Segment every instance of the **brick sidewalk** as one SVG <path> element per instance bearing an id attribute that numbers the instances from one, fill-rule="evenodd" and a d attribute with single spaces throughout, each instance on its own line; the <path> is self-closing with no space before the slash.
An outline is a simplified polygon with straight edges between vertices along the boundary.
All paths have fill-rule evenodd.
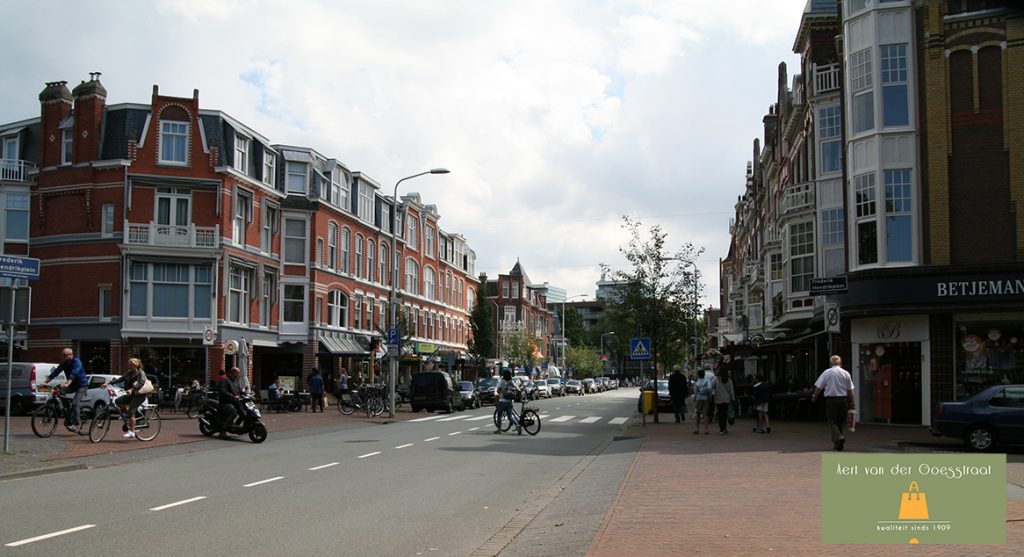
<path id="1" fill-rule="evenodd" d="M 52 437 L 45 439 L 37 438 L 31 431 L 30 416 L 11 417 L 11 454 L 0 454 L 0 474 L 7 474 L 62 465 L 73 459 L 120 452 L 144 450 L 150 448 L 199 442 L 208 439 L 199 432 L 197 419 L 188 419 L 185 414 L 161 409 L 161 431 L 156 439 L 146 442 L 121 437 L 119 432 L 112 431 L 102 442 L 94 444 L 89 441 L 88 437 L 70 433 L 61 425 Z M 383 424 L 393 421 L 400 421 L 426 416 L 426 413 L 412 414 L 407 408 L 400 405 L 394 419 L 385 415 L 375 418 L 368 418 L 358 413 L 351 416 L 342 416 L 334 406 L 328 406 L 324 413 L 299 412 L 295 413 L 274 413 L 263 411 L 263 420 L 269 431 L 269 438 L 273 438 L 275 432 L 303 429 L 350 423 L 368 423 Z M 0 430 L 3 426 L 3 415 L 0 413 Z M 249 440 L 244 435 L 240 439 Z"/>
<path id="2" fill-rule="evenodd" d="M 587 555 L 594 557 L 615 557 L 637 555 L 878 555 L 1019 555 L 1024 539 L 1024 501 L 1007 501 L 1007 542 L 1001 546 L 963 546 L 825 545 L 820 542 L 820 455 L 832 447 L 824 423 L 794 422 L 773 424 L 773 434 L 762 435 L 751 433 L 751 422 L 740 420 L 727 436 L 719 436 L 713 425 L 711 436 L 692 435 L 692 423 L 633 426 L 626 435 L 646 438 Z M 930 436 L 925 428 L 863 427 L 848 435 L 847 451 L 899 452 L 899 441 L 918 443 L 943 443 Z M 1006 476 L 1020 478 L 1024 464 L 1018 454 L 1012 457 Z"/>

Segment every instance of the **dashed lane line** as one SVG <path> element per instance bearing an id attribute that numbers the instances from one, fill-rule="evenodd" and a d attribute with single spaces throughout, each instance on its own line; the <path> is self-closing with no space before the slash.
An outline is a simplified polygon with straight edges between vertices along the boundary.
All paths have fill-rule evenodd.
<path id="1" fill-rule="evenodd" d="M 448 436 L 452 436 L 457 435 L 462 433 L 461 431 L 457 431 L 455 432 L 449 433 Z"/>
<path id="2" fill-rule="evenodd" d="M 161 511 L 170 508 L 194 502 L 205 499 L 205 496 L 198 496 L 192 498 L 156 507 L 149 509 L 151 511 Z"/>
<path id="3" fill-rule="evenodd" d="M 362 459 L 381 454 L 381 451 L 376 451 L 374 452 L 368 453 L 357 457 L 357 458 Z"/>
<path id="4" fill-rule="evenodd" d="M 415 445 L 412 443 L 408 443 L 394 447 L 394 449 L 401 449 L 409 447 Z"/>
<path id="5" fill-rule="evenodd" d="M 18 541 L 5 544 L 8 547 L 15 547 L 43 540 L 59 536 L 76 532 L 95 527 L 93 524 L 88 524 L 68 529 Z"/>
<path id="6" fill-rule="evenodd" d="M 431 437 L 431 438 L 424 439 L 424 442 L 428 442 L 440 439 L 441 438 L 439 436 Z"/>
<path id="7" fill-rule="evenodd" d="M 284 478 L 283 476 L 275 477 L 243 485 L 243 487 L 252 487 L 276 481 Z"/>
<path id="8" fill-rule="evenodd" d="M 318 466 L 312 467 L 307 470 L 311 471 L 315 471 L 327 468 L 338 465 L 340 463 L 338 462 L 333 462 L 331 463 L 330 463 Z"/>
<path id="9" fill-rule="evenodd" d="M 480 429 L 480 427 L 474 427 L 472 428 L 471 428 L 467 431 L 475 431 Z"/>

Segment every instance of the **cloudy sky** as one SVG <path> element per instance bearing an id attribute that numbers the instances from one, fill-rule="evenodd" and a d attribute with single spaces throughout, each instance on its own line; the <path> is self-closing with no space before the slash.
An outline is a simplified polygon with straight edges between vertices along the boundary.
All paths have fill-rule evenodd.
<path id="1" fill-rule="evenodd" d="M 698 262 L 705 285 L 704 303 L 718 306 L 718 260 L 728 252 L 728 224 L 764 114 L 775 98 L 778 63 L 785 61 L 793 74 L 799 62 L 791 50 L 805 0 L 668 0 L 426 1 L 270 0 L 62 1 L 32 2 L 0 0 L 3 17 L 0 123 L 39 116 L 37 95 L 47 81 L 67 80 L 72 87 L 93 71 L 101 72 L 109 103 L 148 103 L 154 83 L 163 95 L 190 96 L 197 87 L 202 108 L 223 110 L 277 143 L 310 146 L 378 180 L 389 194 L 397 179 L 434 167 L 446 166 L 452 173 L 403 182 L 400 193 L 419 192 L 426 203 L 437 204 L 443 229 L 463 234 L 477 254 L 477 270 L 491 276 L 508 271 L 519 258 L 531 278 L 592 298 L 602 262 L 625 269 L 619 249 L 628 240 L 620 225 L 624 213 L 667 230 L 670 248 L 691 241 L 707 250 Z"/>

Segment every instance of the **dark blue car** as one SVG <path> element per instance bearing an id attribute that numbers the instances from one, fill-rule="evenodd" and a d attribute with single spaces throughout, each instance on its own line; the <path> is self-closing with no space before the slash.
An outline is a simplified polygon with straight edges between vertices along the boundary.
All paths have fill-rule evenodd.
<path id="1" fill-rule="evenodd" d="M 986 388 L 964 402 L 941 402 L 932 419 L 930 430 L 933 435 L 952 437 L 962 439 L 968 447 L 977 451 L 987 451 L 997 444 L 1017 444 L 1024 443 L 1024 385 L 1012 384 L 1010 385 L 997 385 Z"/>

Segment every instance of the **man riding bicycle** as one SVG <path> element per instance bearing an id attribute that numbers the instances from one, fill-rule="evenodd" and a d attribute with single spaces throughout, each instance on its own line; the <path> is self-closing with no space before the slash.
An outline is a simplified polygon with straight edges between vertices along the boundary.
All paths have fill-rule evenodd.
<path id="1" fill-rule="evenodd" d="M 505 369 L 502 374 L 502 378 L 499 382 L 498 387 L 499 399 L 497 403 L 498 413 L 496 423 L 497 428 L 494 433 L 497 434 L 502 434 L 501 422 L 506 414 L 510 423 L 518 429 L 519 425 L 515 418 L 513 411 L 513 406 L 516 399 L 520 392 L 519 386 L 512 379 L 512 373 L 510 369 Z"/>
<path id="2" fill-rule="evenodd" d="M 88 387 L 88 380 L 81 361 L 75 357 L 72 348 L 65 348 L 63 352 L 64 360 L 51 372 L 46 381 L 49 382 L 62 373 L 67 381 L 65 385 L 67 393 L 75 393 L 72 402 L 72 420 L 75 425 L 80 425 L 80 413 L 81 401 L 85 398 Z"/>

